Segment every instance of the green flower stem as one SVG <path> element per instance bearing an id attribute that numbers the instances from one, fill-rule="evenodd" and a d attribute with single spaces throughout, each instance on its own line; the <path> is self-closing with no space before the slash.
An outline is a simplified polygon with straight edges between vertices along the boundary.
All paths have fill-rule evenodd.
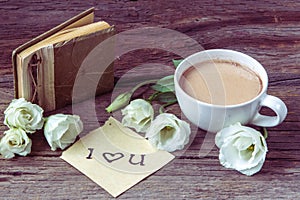
<path id="1" fill-rule="evenodd" d="M 174 104 L 178 101 L 176 100 L 162 105 L 160 106 L 159 111 L 160 114 L 164 113 L 164 109 L 169 106 Z"/>
<path id="2" fill-rule="evenodd" d="M 147 97 L 147 101 L 151 103 L 151 102 L 157 98 L 157 95 L 158 97 L 161 93 L 162 92 L 158 92 L 158 91 L 154 93 L 150 96 L 149 97 L 148 99 Z"/>
<path id="3" fill-rule="evenodd" d="M 133 94 L 138 88 L 139 88 L 143 86 L 148 84 L 152 84 L 156 83 L 159 79 L 152 79 L 154 80 L 149 80 L 142 82 L 138 84 L 129 91 Z"/>

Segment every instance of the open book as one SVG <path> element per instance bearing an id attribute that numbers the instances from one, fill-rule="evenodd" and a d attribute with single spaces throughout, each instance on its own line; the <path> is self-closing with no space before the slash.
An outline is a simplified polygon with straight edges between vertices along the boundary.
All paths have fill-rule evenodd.
<path id="1" fill-rule="evenodd" d="M 80 101 L 110 91 L 113 87 L 114 82 L 113 69 L 113 62 L 108 66 L 101 66 L 100 62 L 98 66 L 94 66 L 95 72 L 89 71 L 94 76 L 94 80 L 98 80 L 96 92 L 88 88 L 84 88 L 79 97 L 73 98 L 72 93 L 75 80 L 78 76 L 79 69 L 87 56 L 98 45 L 105 40 L 111 37 L 114 33 L 114 28 L 104 21 L 94 22 L 94 8 L 91 8 L 28 42 L 13 51 L 12 60 L 14 69 L 15 89 L 15 97 L 19 98 L 23 97 L 31 102 L 39 104 L 46 111 L 55 110 L 73 102 L 72 100 Z M 105 51 L 98 51 L 99 57 L 104 56 L 112 57 L 112 61 L 114 56 L 113 47 L 113 43 L 111 43 L 110 48 L 106 48 Z M 98 68 L 104 68 L 101 70 Z"/>

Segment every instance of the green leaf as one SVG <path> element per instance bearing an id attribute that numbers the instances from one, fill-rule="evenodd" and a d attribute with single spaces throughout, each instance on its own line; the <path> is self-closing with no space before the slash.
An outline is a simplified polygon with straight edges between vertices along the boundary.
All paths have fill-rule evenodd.
<path id="1" fill-rule="evenodd" d="M 175 66 L 176 69 L 178 66 L 184 59 L 177 59 L 179 60 L 173 59 L 172 61 L 174 66 Z"/>
<path id="2" fill-rule="evenodd" d="M 263 128 L 263 135 L 266 140 L 268 136 L 268 132 L 266 128 L 264 126 Z"/>
<path id="3" fill-rule="evenodd" d="M 151 86 L 152 89 L 157 91 L 160 92 L 164 93 L 165 92 L 174 92 L 175 90 L 174 79 L 174 75 L 170 75 L 165 77 L 164 77 L 161 79 L 157 81 L 155 85 Z"/>

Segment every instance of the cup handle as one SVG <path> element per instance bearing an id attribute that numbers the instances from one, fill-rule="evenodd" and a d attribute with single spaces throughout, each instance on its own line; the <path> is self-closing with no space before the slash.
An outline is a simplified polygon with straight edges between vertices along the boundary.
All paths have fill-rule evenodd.
<path id="1" fill-rule="evenodd" d="M 257 112 L 253 119 L 250 123 L 254 125 L 265 127 L 273 127 L 281 123 L 285 118 L 287 114 L 287 108 L 284 102 L 280 99 L 274 96 L 270 95 L 265 95 L 265 96 L 261 102 L 260 101 L 260 106 L 259 110 L 262 106 L 267 107 L 274 111 L 276 114 L 276 116 L 271 116 L 261 115 L 261 114 Z"/>

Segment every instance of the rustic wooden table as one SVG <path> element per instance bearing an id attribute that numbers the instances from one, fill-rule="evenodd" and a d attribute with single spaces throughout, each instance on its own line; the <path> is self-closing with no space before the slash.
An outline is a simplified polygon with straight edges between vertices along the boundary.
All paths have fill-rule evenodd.
<path id="1" fill-rule="evenodd" d="M 13 98 L 13 73 L 11 65 L 11 53 L 14 48 L 86 9 L 94 6 L 96 10 L 96 20 L 103 19 L 116 26 L 118 32 L 148 26 L 172 29 L 193 38 L 206 49 L 223 48 L 241 51 L 260 61 L 265 67 L 268 73 L 270 81 L 268 92 L 284 100 L 289 110 L 286 120 L 279 126 L 268 129 L 269 135 L 267 140 L 269 149 L 265 164 L 259 173 L 251 177 L 244 176 L 235 171 L 226 169 L 219 164 L 218 155 L 218 150 L 215 146 L 205 158 L 199 158 L 198 154 L 206 133 L 200 130 L 190 146 L 184 153 L 162 169 L 121 195 L 119 199 L 268 199 L 300 199 L 300 112 L 299 108 L 300 94 L 300 13 L 298 9 L 300 5 L 299 1 L 240 1 L 236 0 L 224 1 L 139 1 L 60 1 L 32 0 L 26 1 L 0 0 L 0 108 L 1 114 Z M 110 195 L 97 185 L 71 166 L 59 158 L 61 151 L 51 151 L 41 133 L 32 135 L 33 145 L 31 154 L 26 157 L 17 157 L 10 160 L 0 160 L 0 199 L 110 199 Z M 122 55 L 115 63 L 115 75 L 117 80 L 134 67 L 147 63 L 160 63 L 166 65 L 171 65 L 171 59 L 176 57 L 171 53 L 155 49 L 141 49 Z M 106 94 L 96 98 L 98 119 L 100 126 L 109 116 L 104 110 L 111 100 L 111 94 Z M 7 129 L 3 122 L 4 115 L 0 114 L 0 127 L 1 133 Z M 85 133 L 95 128 L 93 124 L 85 121 Z M 68 106 L 55 112 L 72 113 L 72 107 Z M 175 105 L 174 112 L 179 112 Z"/>

